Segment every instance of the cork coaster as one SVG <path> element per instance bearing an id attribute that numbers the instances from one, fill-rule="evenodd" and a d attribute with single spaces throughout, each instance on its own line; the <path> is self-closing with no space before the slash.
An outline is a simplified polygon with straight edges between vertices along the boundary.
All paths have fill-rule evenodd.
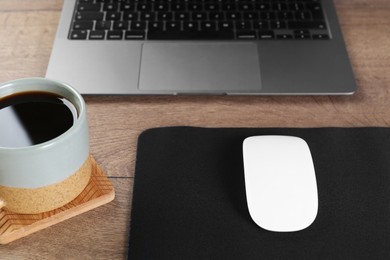
<path id="1" fill-rule="evenodd" d="M 83 213 L 112 201 L 115 196 L 115 192 L 113 186 L 97 164 L 95 160 L 91 156 L 92 164 L 92 174 L 89 182 L 85 188 L 78 197 L 64 206 L 54 210 L 37 214 L 17 214 L 4 209 L 0 209 L 0 244 L 6 244 L 35 232 L 43 229 Z"/>

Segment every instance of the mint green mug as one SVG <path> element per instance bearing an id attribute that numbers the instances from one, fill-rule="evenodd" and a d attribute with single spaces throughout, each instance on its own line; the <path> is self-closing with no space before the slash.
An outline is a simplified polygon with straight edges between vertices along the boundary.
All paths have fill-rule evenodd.
<path id="1" fill-rule="evenodd" d="M 89 182 L 92 169 L 89 153 L 89 142 L 86 107 L 85 103 L 82 97 L 77 91 L 67 84 L 43 78 L 24 78 L 0 84 L 0 135 L 4 136 L 7 130 L 11 135 L 0 143 L 0 207 L 16 213 L 33 214 L 49 211 L 65 205 L 78 196 Z M 33 129 L 43 123 L 48 125 L 42 129 L 49 129 L 54 122 L 50 119 L 35 122 L 36 114 L 52 114 L 60 123 L 64 121 L 61 115 L 55 109 L 43 107 L 39 112 L 34 111 L 35 107 L 24 109 L 4 110 L 11 109 L 11 105 L 26 103 L 35 105 L 37 101 L 52 104 L 51 97 L 63 101 L 54 101 L 55 106 L 59 103 L 69 105 L 69 109 L 73 116 L 70 125 L 61 132 L 42 140 L 29 143 L 17 144 L 23 139 L 29 138 L 31 131 L 27 134 L 18 131 L 16 125 L 23 125 L 27 123 L 21 121 L 20 113 L 27 113 L 27 121 Z M 34 131 L 41 135 L 43 130 Z"/>

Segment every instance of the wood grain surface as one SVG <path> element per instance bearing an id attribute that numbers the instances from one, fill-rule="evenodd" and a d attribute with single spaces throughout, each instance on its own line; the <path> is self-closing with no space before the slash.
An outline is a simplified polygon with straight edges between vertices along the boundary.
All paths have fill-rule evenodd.
<path id="1" fill-rule="evenodd" d="M 91 153 L 115 186 L 116 192 L 116 199 L 109 204 L 4 246 L 0 246 L 0 259 L 122 259 L 126 256 L 137 139 L 138 135 L 147 128 L 182 125 L 208 127 L 311 127 L 334 126 L 352 127 L 363 126 L 390 126 L 390 109 L 388 103 L 390 99 L 390 0 L 334 0 L 345 40 L 359 89 L 353 96 L 261 97 L 193 96 L 168 97 L 150 96 L 146 97 L 112 96 L 86 96 L 90 130 Z M 31 76 L 44 76 L 47 66 L 62 6 L 63 0 L 0 0 L 0 82 Z"/>

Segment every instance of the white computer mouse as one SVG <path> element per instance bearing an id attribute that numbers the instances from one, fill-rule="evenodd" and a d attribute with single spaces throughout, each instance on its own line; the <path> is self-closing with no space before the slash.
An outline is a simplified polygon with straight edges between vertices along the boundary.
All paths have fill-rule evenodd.
<path id="1" fill-rule="evenodd" d="M 264 229 L 271 231 L 284 232 L 298 231 L 306 228 L 312 224 L 317 216 L 318 206 L 318 198 L 316 177 L 311 153 L 306 141 L 298 137 L 269 135 L 270 136 L 254 136 L 246 138 L 243 143 L 243 152 L 245 183 L 245 187 L 248 207 L 250 215 L 256 224 Z"/>

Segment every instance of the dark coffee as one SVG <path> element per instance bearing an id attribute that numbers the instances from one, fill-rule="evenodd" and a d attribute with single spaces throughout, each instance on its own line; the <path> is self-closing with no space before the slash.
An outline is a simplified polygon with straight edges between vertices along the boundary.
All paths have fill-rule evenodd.
<path id="1" fill-rule="evenodd" d="M 77 110 L 73 104 L 65 98 L 55 94 L 46 92 L 23 92 L 0 98 L 0 147 L 24 147 L 42 143 L 57 137 L 67 131 L 74 123 L 77 118 Z"/>

